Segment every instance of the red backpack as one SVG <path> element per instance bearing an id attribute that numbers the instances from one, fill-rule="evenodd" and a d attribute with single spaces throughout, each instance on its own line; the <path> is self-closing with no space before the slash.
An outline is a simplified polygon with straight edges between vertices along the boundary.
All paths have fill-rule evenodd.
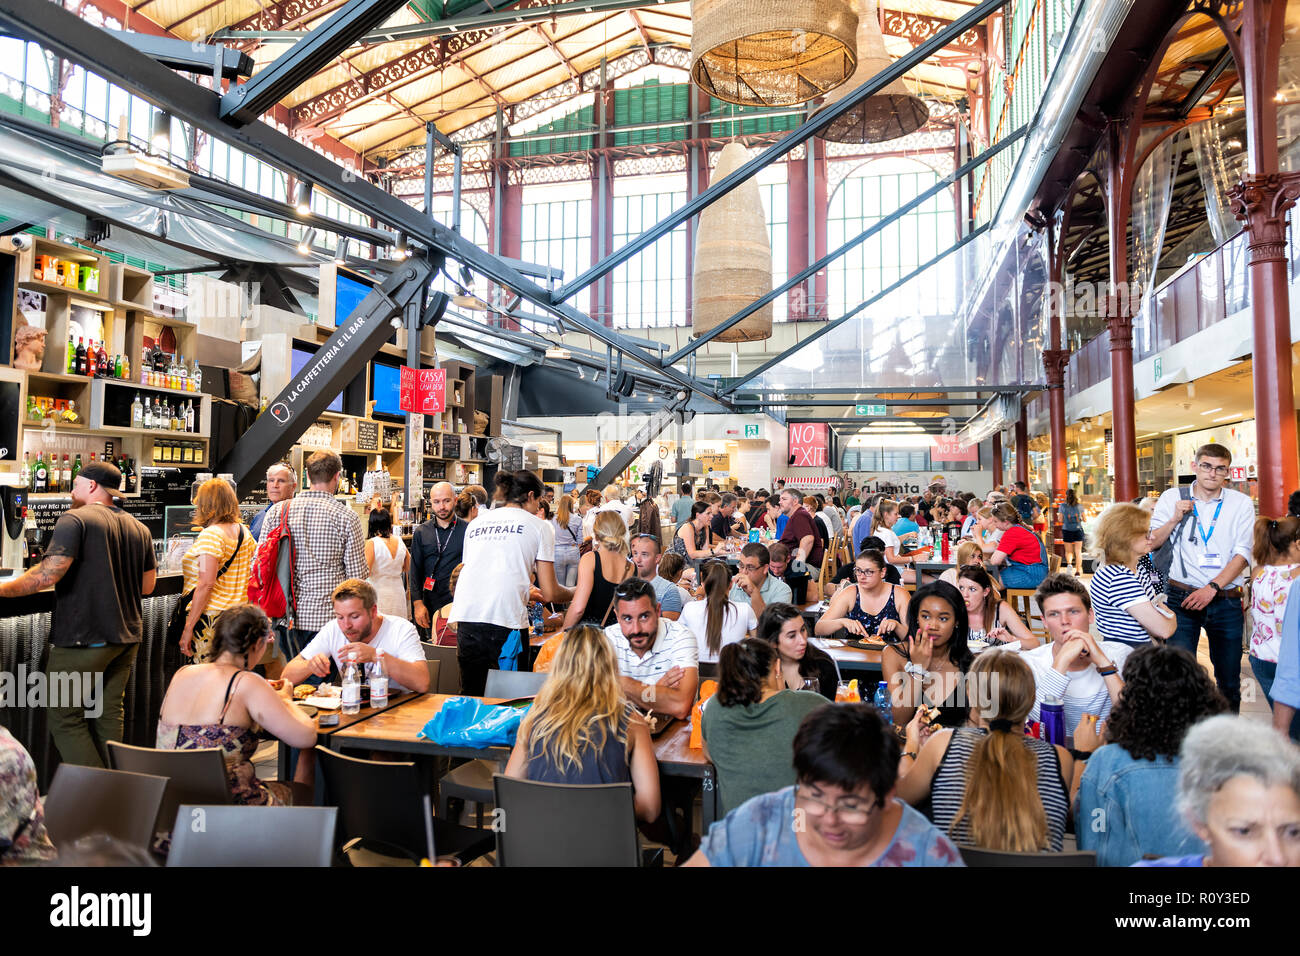
<path id="1" fill-rule="evenodd" d="M 255 556 L 248 585 L 248 601 L 261 607 L 271 619 L 286 618 L 293 603 L 293 545 L 288 523 L 290 506 L 286 505 L 278 526 L 267 530 Z"/>

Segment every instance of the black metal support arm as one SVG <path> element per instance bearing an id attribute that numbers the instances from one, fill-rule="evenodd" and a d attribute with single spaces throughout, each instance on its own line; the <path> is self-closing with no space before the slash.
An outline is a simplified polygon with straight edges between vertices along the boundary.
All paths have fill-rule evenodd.
<path id="1" fill-rule="evenodd" d="M 127 31 L 107 30 L 112 34 L 144 54 L 173 69 L 198 74 L 211 75 L 215 64 L 219 63 L 220 76 L 224 79 L 233 80 L 252 75 L 255 64 L 252 58 L 242 51 L 227 47 Z"/>
<path id="2" fill-rule="evenodd" d="M 1019 140 L 1027 133 L 1027 127 L 1022 127 L 970 160 L 907 203 L 870 226 L 865 230 L 789 278 L 785 283 L 746 306 L 730 317 L 692 340 L 663 361 L 667 365 L 674 365 L 785 292 L 819 272 L 829 264 L 945 190 Z"/>
<path id="3" fill-rule="evenodd" d="M 247 432 L 242 435 L 218 469 L 234 476 L 241 497 L 249 493 L 271 463 L 281 460 L 297 440 L 393 334 L 391 319 L 402 316 L 407 306 L 419 298 L 434 273 L 436 267 L 424 259 L 410 259 L 395 271 L 378 287 L 371 291 L 332 336 L 289 382 Z"/>
<path id="4" fill-rule="evenodd" d="M 220 108 L 220 117 L 235 125 L 245 125 L 257 119 L 308 79 L 327 66 L 340 54 L 371 29 L 383 23 L 391 15 L 406 4 L 407 0 L 347 0 L 349 1 L 322 25 L 315 28 L 247 82 L 231 89 L 223 96 Z"/>
<path id="5" fill-rule="evenodd" d="M 647 423 L 634 434 L 627 444 L 614 455 L 602 468 L 595 478 L 588 483 L 588 487 L 600 489 L 612 482 L 625 470 L 630 466 L 651 443 L 681 416 L 682 423 L 690 420 L 694 414 L 686 408 L 688 400 L 674 402 L 656 411 Z"/>

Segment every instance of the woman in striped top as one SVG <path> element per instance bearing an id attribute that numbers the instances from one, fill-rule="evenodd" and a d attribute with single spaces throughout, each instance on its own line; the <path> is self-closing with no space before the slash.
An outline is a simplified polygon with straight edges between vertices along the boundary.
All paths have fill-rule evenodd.
<path id="1" fill-rule="evenodd" d="M 1152 638 L 1167 640 L 1175 633 L 1177 619 L 1156 596 L 1149 580 L 1138 574 L 1138 563 L 1151 549 L 1148 513 L 1138 506 L 1121 502 L 1107 508 L 1098 521 L 1095 534 L 1096 546 L 1104 563 L 1097 568 L 1088 586 L 1098 629 L 1105 639 L 1136 646 L 1149 642 Z"/>
<path id="2" fill-rule="evenodd" d="M 907 726 L 907 738 L 900 764 L 898 796 L 915 807 L 930 800 L 932 823 L 959 844 L 995 850 L 1021 852 L 1060 852 L 1070 807 L 1068 784 L 1073 775 L 1073 761 L 1067 749 L 1024 735 L 1024 723 L 1035 701 L 1035 681 L 1030 669 L 1015 652 L 990 649 L 977 657 L 967 680 L 973 727 L 938 731 L 921 745 L 926 728 L 923 714 L 918 714 Z"/>

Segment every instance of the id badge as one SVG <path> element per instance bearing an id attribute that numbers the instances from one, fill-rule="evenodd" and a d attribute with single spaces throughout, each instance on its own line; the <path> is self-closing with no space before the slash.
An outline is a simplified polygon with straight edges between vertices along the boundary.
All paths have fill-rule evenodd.
<path id="1" fill-rule="evenodd" d="M 424 581 L 423 588 L 426 591 L 432 591 L 435 586 L 435 578 L 428 575 Z"/>
<path id="2" fill-rule="evenodd" d="M 1203 569 L 1218 569 L 1222 566 L 1219 553 L 1206 552 L 1201 557 L 1198 566 Z"/>

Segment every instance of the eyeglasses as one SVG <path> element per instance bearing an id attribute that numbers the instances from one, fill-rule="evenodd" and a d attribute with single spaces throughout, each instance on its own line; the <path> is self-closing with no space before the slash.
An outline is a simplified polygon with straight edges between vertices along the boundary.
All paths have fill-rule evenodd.
<path id="1" fill-rule="evenodd" d="M 834 813 L 843 823 L 851 825 L 860 825 L 866 823 L 876 809 L 874 805 L 866 807 L 857 806 L 849 807 L 839 804 L 829 804 L 809 794 L 803 785 L 796 785 L 795 792 L 796 800 L 805 803 L 805 812 L 809 817 L 820 818 L 830 813 Z"/>
<path id="2" fill-rule="evenodd" d="M 1230 469 L 1226 466 L 1214 466 L 1207 462 L 1197 462 L 1197 469 L 1207 474 L 1213 474 L 1220 477 L 1225 477 L 1230 473 Z"/>
<path id="3" fill-rule="evenodd" d="M 864 568 L 855 567 L 854 572 L 855 576 L 864 577 L 868 576 L 872 574 L 879 573 L 880 569 L 870 567 Z"/>

